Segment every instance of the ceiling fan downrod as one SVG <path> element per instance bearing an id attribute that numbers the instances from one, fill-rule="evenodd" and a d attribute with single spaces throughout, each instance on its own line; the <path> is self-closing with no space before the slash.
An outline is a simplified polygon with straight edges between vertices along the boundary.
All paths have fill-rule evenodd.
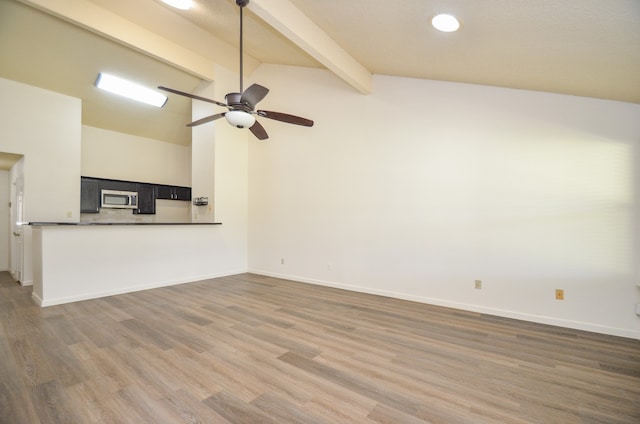
<path id="1" fill-rule="evenodd" d="M 244 92 L 243 91 L 243 8 L 247 6 L 250 0 L 236 0 L 236 4 L 240 7 L 240 39 L 239 43 L 240 51 L 240 57 L 239 59 L 240 63 L 239 67 L 240 79 L 240 85 L 239 83 L 240 93 Z"/>

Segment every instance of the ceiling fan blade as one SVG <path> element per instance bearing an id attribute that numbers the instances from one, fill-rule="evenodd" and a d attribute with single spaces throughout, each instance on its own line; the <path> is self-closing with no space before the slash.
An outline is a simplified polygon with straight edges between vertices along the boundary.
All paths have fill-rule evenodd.
<path id="1" fill-rule="evenodd" d="M 268 138 L 268 135 L 266 131 L 262 125 L 256 120 L 254 124 L 249 128 L 252 133 L 260 140 L 264 140 Z"/>
<path id="2" fill-rule="evenodd" d="M 243 92 L 240 100 L 242 104 L 248 103 L 252 110 L 258 102 L 259 102 L 269 93 L 269 89 L 258 84 L 253 84 Z"/>
<path id="3" fill-rule="evenodd" d="M 197 120 L 189 124 L 187 124 L 188 127 L 192 127 L 196 126 L 216 120 L 225 116 L 226 112 L 224 113 L 220 113 L 213 115 Z"/>
<path id="4" fill-rule="evenodd" d="M 210 99 L 199 96 L 162 86 L 158 86 L 158 89 L 162 90 L 183 96 L 198 100 L 215 104 L 219 106 L 229 108 L 227 104 Z"/>
<path id="5" fill-rule="evenodd" d="M 256 112 L 259 116 L 288 123 L 293 124 L 310 127 L 314 125 L 313 121 L 308 119 L 288 114 L 278 112 L 259 110 Z"/>

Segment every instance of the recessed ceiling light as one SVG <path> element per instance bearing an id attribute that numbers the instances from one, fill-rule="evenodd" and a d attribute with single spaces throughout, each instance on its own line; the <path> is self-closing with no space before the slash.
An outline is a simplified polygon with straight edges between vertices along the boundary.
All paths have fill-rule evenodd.
<path id="1" fill-rule="evenodd" d="M 96 83 L 96 87 L 112 93 L 116 94 L 154 106 L 161 107 L 166 103 L 167 97 L 160 93 L 152 89 L 119 77 L 104 73 L 99 73 Z"/>
<path id="2" fill-rule="evenodd" d="M 442 13 L 444 14 L 439 14 L 433 17 L 431 21 L 433 27 L 440 31 L 445 32 L 454 32 L 460 29 L 461 25 L 460 20 L 454 16 L 450 14 L 446 14 Z"/>
<path id="3" fill-rule="evenodd" d="M 173 7 L 183 10 L 187 10 L 193 7 L 193 1 L 191 0 L 161 0 L 165 3 Z"/>

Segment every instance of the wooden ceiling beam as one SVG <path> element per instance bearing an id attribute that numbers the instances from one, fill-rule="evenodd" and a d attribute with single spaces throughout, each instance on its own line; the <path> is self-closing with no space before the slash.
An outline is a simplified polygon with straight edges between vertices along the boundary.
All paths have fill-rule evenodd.
<path id="1" fill-rule="evenodd" d="M 287 0 L 251 0 L 247 6 L 251 11 L 337 75 L 363 94 L 370 94 L 372 90 L 372 74 L 362 65 L 349 54 L 311 20 Z"/>
<path id="2" fill-rule="evenodd" d="M 21 2 L 120 43 L 174 66 L 200 78 L 210 81 L 214 80 L 215 62 L 193 51 L 183 47 L 122 17 L 87 0 L 20 0 Z"/>

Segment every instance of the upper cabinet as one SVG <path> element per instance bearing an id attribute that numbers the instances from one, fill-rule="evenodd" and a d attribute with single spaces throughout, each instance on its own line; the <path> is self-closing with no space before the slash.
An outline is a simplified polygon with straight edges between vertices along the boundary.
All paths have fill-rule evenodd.
<path id="1" fill-rule="evenodd" d="M 123 191 L 135 192 L 137 188 L 137 182 L 115 180 L 99 179 L 101 183 L 101 189 Z"/>
<path id="2" fill-rule="evenodd" d="M 156 205 L 157 185 L 142 183 L 137 183 L 136 186 L 136 190 L 138 193 L 138 208 L 134 210 L 134 214 L 156 214 Z"/>
<path id="3" fill-rule="evenodd" d="M 83 177 L 81 179 L 81 213 L 98 213 L 100 206 L 100 184 L 99 180 L 91 178 Z"/>
<path id="4" fill-rule="evenodd" d="M 157 198 L 160 199 L 173 200 L 190 201 L 192 197 L 191 196 L 191 188 L 189 187 L 176 186 L 162 185 L 158 185 L 158 191 Z"/>
<path id="5" fill-rule="evenodd" d="M 161 199 L 185 201 L 191 201 L 191 188 L 182 186 L 159 185 L 157 184 L 115 180 L 87 177 L 81 177 L 81 213 L 99 213 L 100 209 L 100 205 L 101 189 L 125 191 L 134 191 L 138 193 L 138 208 L 132 211 L 136 214 L 156 214 L 156 199 Z"/>

